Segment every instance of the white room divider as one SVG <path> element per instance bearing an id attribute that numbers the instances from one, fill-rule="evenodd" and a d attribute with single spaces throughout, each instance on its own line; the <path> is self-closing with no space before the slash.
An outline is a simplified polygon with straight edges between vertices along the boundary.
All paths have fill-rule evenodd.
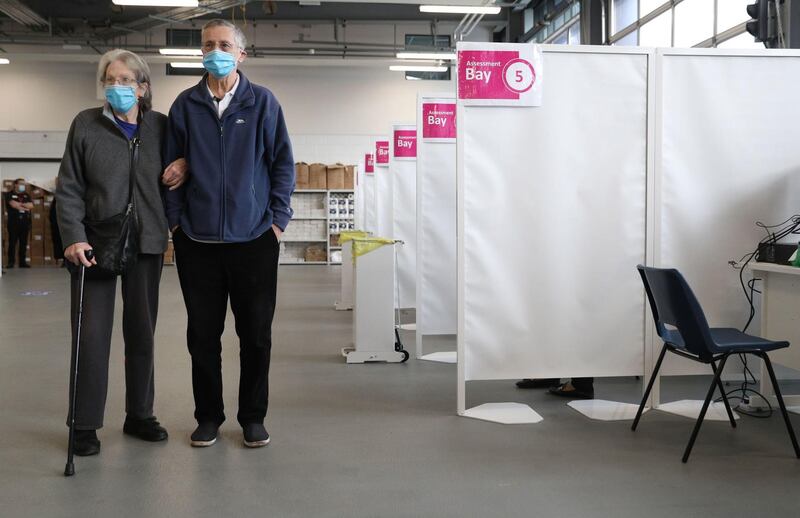
<path id="1" fill-rule="evenodd" d="M 391 238 L 393 235 L 393 213 L 392 209 L 393 201 L 393 184 L 389 167 L 389 148 L 390 140 L 376 140 L 375 161 L 375 191 L 376 231 L 377 235 L 381 237 Z"/>
<path id="2" fill-rule="evenodd" d="M 398 308 L 407 309 L 416 307 L 416 175 L 417 141 L 415 124 L 394 124 L 392 130 L 392 141 L 390 155 L 389 174 L 393 183 L 392 189 L 393 231 L 391 237 L 403 243 L 397 245 L 397 300 Z"/>
<path id="3" fill-rule="evenodd" d="M 526 405 L 489 404 L 466 410 L 466 380 L 507 380 L 530 377 L 628 376 L 645 374 L 645 299 L 635 264 L 646 262 L 648 164 L 652 165 L 652 154 L 648 156 L 649 106 L 648 83 L 653 83 L 652 50 L 640 48 L 542 46 L 545 76 L 538 69 L 535 76 L 544 99 L 540 107 L 465 106 L 459 81 L 458 121 L 458 414 L 502 422 L 535 422 L 541 418 Z M 511 52 L 524 46 L 497 45 L 497 49 Z M 459 42 L 459 52 L 473 47 Z M 469 64 L 460 58 L 459 67 Z"/>
<path id="4" fill-rule="evenodd" d="M 442 351 L 423 355 L 423 341 L 425 335 L 454 335 L 457 331 L 457 308 L 456 215 L 456 107 L 455 96 L 422 95 L 418 96 L 417 127 L 418 143 L 416 184 L 417 198 L 417 226 L 416 289 L 417 307 L 416 358 L 449 363 L 456 363 L 456 351 Z"/>
<path id="5" fill-rule="evenodd" d="M 378 235 L 376 205 L 376 188 L 374 156 L 374 152 L 366 154 L 363 181 L 360 191 L 363 197 L 363 230 Z"/>
<path id="6" fill-rule="evenodd" d="M 659 138 L 656 142 L 657 212 L 655 216 L 655 266 L 677 267 L 687 278 L 700 301 L 711 325 L 742 328 L 749 314 L 749 306 L 740 287 L 738 272 L 727 264 L 754 250 L 765 234 L 755 223 L 777 224 L 800 212 L 800 155 L 796 150 L 800 137 L 800 105 L 797 101 L 797 86 L 800 81 L 800 52 L 772 50 L 659 49 L 656 116 Z M 710 373 L 708 367 L 668 355 L 662 374 Z M 661 404 L 658 409 L 696 416 L 700 403 L 678 402 L 674 404 Z M 748 331 L 758 335 L 759 320 L 756 316 Z M 660 397 L 656 382 L 653 400 L 657 404 Z M 724 411 L 718 411 L 718 418 L 728 420 Z M 751 272 L 746 272 L 746 281 L 752 278 Z"/>

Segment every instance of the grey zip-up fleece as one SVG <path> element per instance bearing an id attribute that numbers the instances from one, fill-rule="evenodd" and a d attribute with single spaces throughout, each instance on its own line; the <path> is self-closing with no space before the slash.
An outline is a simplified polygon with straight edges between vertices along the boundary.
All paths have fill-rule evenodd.
<path id="1" fill-rule="evenodd" d="M 58 223 L 64 247 L 87 241 L 83 220 L 99 220 L 109 218 L 126 210 L 129 194 L 130 151 L 128 138 L 114 122 L 112 113 L 107 107 L 84 110 L 77 115 L 71 126 L 59 172 L 56 194 Z M 138 217 L 140 253 L 159 254 L 167 250 L 168 228 L 161 194 L 162 156 L 162 145 L 167 119 L 165 115 L 151 110 L 143 114 L 139 130 L 140 147 L 136 176 L 135 204 Z"/>

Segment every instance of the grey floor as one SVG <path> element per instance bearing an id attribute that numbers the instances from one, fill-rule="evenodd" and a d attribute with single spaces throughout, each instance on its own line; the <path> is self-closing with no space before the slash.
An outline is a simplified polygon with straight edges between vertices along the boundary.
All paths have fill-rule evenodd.
<path id="1" fill-rule="evenodd" d="M 345 365 L 338 351 L 349 340 L 351 314 L 332 310 L 339 286 L 335 267 L 282 267 L 271 376 L 271 404 L 267 425 L 274 440 L 266 449 L 245 450 L 235 419 L 238 356 L 232 321 L 225 333 L 224 371 L 229 419 L 223 426 L 222 441 L 209 449 L 191 449 L 186 439 L 193 428 L 189 362 L 184 341 L 185 316 L 174 268 L 165 268 L 157 340 L 156 414 L 170 432 L 169 442 L 153 445 L 122 435 L 124 392 L 121 333 L 115 331 L 105 429 L 101 429 L 102 451 L 98 457 L 77 459 L 77 476 L 63 478 L 66 436 L 65 419 L 69 353 L 66 274 L 57 270 L 11 270 L 0 282 L 0 517 L 215 516 L 377 517 L 381 516 L 458 517 L 522 516 L 553 517 L 751 517 L 800 515 L 800 460 L 793 458 L 782 420 L 743 418 L 735 431 L 727 423 L 707 422 L 688 465 L 681 464 L 680 457 L 693 422 L 655 411 L 645 416 L 638 432 L 632 433 L 627 422 L 594 423 L 540 391 L 519 391 L 509 382 L 470 383 L 469 404 L 509 400 L 529 403 L 546 418 L 538 425 L 504 426 L 455 416 L 455 366 L 413 361 L 403 365 Z M 634 379 L 610 379 L 597 382 L 598 397 L 635 402 L 642 388 Z M 672 378 L 663 385 L 664 400 L 702 397 L 707 381 L 702 378 Z M 407 344 L 413 344 L 413 333 L 404 333 Z M 440 341 L 432 346 L 446 349 L 450 344 Z"/>

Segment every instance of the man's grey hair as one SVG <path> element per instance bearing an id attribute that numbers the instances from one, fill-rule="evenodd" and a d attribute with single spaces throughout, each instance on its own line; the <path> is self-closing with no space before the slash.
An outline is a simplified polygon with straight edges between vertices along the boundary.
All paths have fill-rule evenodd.
<path id="1" fill-rule="evenodd" d="M 243 31 L 236 25 L 224 19 L 212 19 L 202 27 L 201 34 L 207 29 L 215 27 L 225 27 L 233 30 L 236 45 L 242 50 L 246 50 L 247 41 Z"/>
<path id="2" fill-rule="evenodd" d="M 104 82 L 108 66 L 114 62 L 119 61 L 126 65 L 134 74 L 136 81 L 141 84 L 146 83 L 147 87 L 143 96 L 139 102 L 139 107 L 142 112 L 152 109 L 152 95 L 151 88 L 150 69 L 147 63 L 138 55 L 130 51 L 122 49 L 114 49 L 105 53 L 101 58 L 98 67 L 97 73 L 99 82 Z"/>

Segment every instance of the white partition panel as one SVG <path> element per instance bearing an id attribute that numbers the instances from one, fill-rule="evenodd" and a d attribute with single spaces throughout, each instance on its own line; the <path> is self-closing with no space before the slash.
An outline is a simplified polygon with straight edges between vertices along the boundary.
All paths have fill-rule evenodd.
<path id="1" fill-rule="evenodd" d="M 712 326 L 742 327 L 749 316 L 749 306 L 739 284 L 738 272 L 727 264 L 754 249 L 765 234 L 755 223 L 777 224 L 800 212 L 800 154 L 797 149 L 800 138 L 800 105 L 797 101 L 797 86 L 800 82 L 800 54 L 796 51 L 732 51 L 691 49 L 660 51 L 661 87 L 658 118 L 661 138 L 658 152 L 660 211 L 658 215 L 657 265 L 681 269 L 696 293 Z M 709 373 L 708 367 L 673 357 L 665 365 L 664 374 Z M 748 331 L 759 333 L 759 320 L 757 316 Z"/>
<path id="2" fill-rule="evenodd" d="M 393 211 L 393 229 L 392 238 L 402 241 L 397 247 L 397 281 L 396 291 L 398 308 L 416 308 L 416 302 L 416 144 L 416 125 L 397 124 L 393 126 L 389 170 L 392 181 Z M 404 132 L 413 133 L 414 138 L 404 138 Z M 409 149 L 401 149 L 403 145 L 414 146 L 413 150 Z"/>
<path id="3" fill-rule="evenodd" d="M 427 335 L 457 334 L 457 307 L 456 216 L 456 139 L 425 138 L 423 105 L 451 105 L 455 116 L 455 96 L 444 97 L 440 95 L 420 95 L 418 101 L 417 208 L 417 316 L 418 358 L 421 354 L 421 336 Z"/>
<path id="4" fill-rule="evenodd" d="M 379 162 L 376 157 L 374 178 L 375 184 L 376 234 L 381 237 L 392 238 L 393 234 L 393 196 L 392 192 L 393 188 L 393 183 L 388 162 L 384 164 Z M 386 139 L 387 145 L 390 139 Z"/>
<path id="5" fill-rule="evenodd" d="M 536 377 L 641 375 L 644 371 L 644 294 L 634 265 L 645 261 L 646 234 L 648 139 L 648 69 L 651 50 L 596 47 L 559 48 L 544 46 L 544 67 L 547 71 L 542 107 L 531 108 L 458 106 L 458 143 L 459 373 L 462 380 L 510 379 Z M 459 412 L 464 412 L 463 392 L 459 396 Z"/>
<path id="6" fill-rule="evenodd" d="M 375 172 L 372 173 L 365 173 L 363 179 L 364 183 L 361 189 L 364 199 L 364 230 L 379 236 L 377 216 L 376 185 L 376 177 Z"/>
<path id="7" fill-rule="evenodd" d="M 354 189 L 355 211 L 355 226 L 357 230 L 365 230 L 366 220 L 365 211 L 366 207 L 365 202 L 365 170 L 366 162 L 363 157 L 359 162 L 356 172 Z"/>

